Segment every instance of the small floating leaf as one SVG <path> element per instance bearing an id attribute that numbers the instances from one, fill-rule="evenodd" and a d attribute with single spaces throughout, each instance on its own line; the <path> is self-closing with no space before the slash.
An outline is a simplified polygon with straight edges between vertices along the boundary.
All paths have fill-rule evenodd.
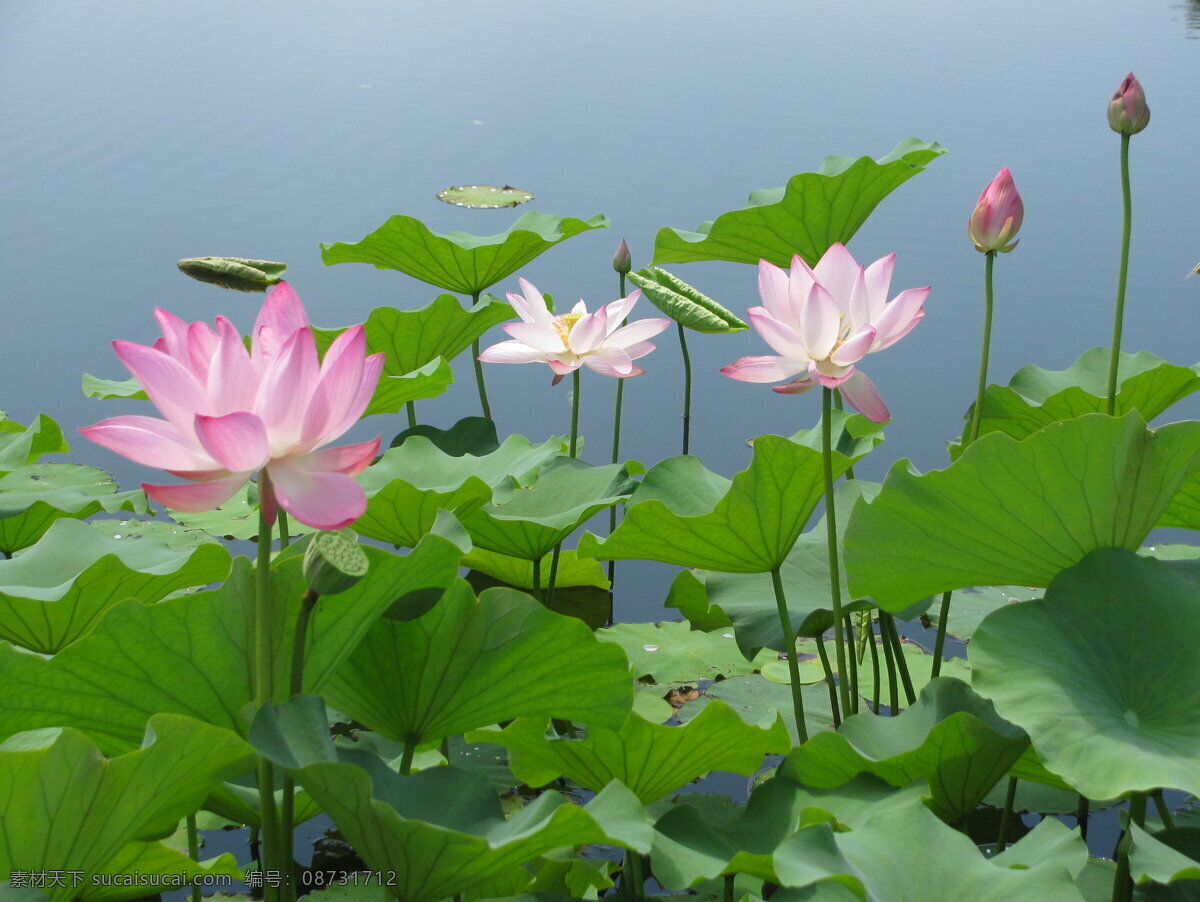
<path id="1" fill-rule="evenodd" d="M 535 195 L 530 192 L 507 185 L 502 186 L 482 185 L 466 185 L 452 187 L 438 192 L 436 196 L 444 202 L 455 205 L 469 208 L 488 209 L 511 207 L 533 200 Z"/>
<path id="2" fill-rule="evenodd" d="M 745 330 L 749 326 L 724 307 L 689 284 L 661 268 L 649 267 L 630 274 L 628 278 L 636 286 L 641 289 L 646 297 L 664 313 L 683 326 L 695 331 L 711 333 L 723 333 Z"/>
<path id="3" fill-rule="evenodd" d="M 179 260 L 177 265 L 181 272 L 197 280 L 233 290 L 249 292 L 261 292 L 280 281 L 287 267 L 286 263 L 233 257 L 210 257 L 184 258 Z"/>

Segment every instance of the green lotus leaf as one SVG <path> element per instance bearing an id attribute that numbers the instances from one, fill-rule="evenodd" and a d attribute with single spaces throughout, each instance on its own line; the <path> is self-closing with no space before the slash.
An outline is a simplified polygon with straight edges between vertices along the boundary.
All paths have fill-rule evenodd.
<path id="1" fill-rule="evenodd" d="M 925 596 L 968 586 L 1011 585 L 1042 587 L 1093 549 L 1103 547 L 1138 548 L 1200 458 L 1200 422 L 1181 422 L 1148 431 L 1138 412 L 1117 418 L 1093 414 L 1051 425 L 1021 441 L 996 433 L 981 437 L 949 468 L 918 476 L 905 460 L 893 466 L 876 500 L 855 506 L 845 536 L 845 559 L 853 594 L 873 596 L 886 610 L 896 610 Z"/>
<path id="2" fill-rule="evenodd" d="M 670 273 L 657 267 L 649 267 L 629 274 L 628 279 L 661 311 L 680 325 L 698 332 L 713 333 L 727 333 L 745 330 L 749 326 L 730 311 L 689 284 Z"/>
<path id="3" fill-rule="evenodd" d="M 116 492 L 117 485 L 109 473 L 89 466 L 67 463 L 51 464 L 39 463 L 20 467 L 0 476 L 0 551 L 8 556 L 37 542 L 56 520 L 67 518 L 80 520 L 99 512 L 113 513 L 124 511 L 142 514 L 149 513 L 148 503 L 143 491 Z"/>
<path id="4" fill-rule="evenodd" d="M 1130 826 L 1134 843 L 1130 851 L 1130 870 L 1135 882 L 1151 881 L 1162 884 L 1200 880 L 1200 828 L 1187 827 L 1164 831 L 1156 836 L 1135 824 Z"/>
<path id="5" fill-rule="evenodd" d="M 998 431 L 1020 440 L 1052 423 L 1088 414 L 1107 412 L 1107 384 L 1111 353 L 1109 349 L 1097 347 L 1084 352 L 1067 370 L 1054 371 L 1028 365 L 1018 370 L 1007 386 L 989 385 L 984 395 L 980 434 Z M 1146 351 L 1133 354 L 1121 353 L 1118 365 L 1118 389 L 1114 411 L 1119 417 L 1136 409 L 1147 423 L 1152 421 L 1179 400 L 1200 389 L 1200 367 L 1184 367 L 1171 364 Z M 951 458 L 957 458 L 963 449 L 956 443 L 950 447 Z"/>
<path id="6" fill-rule="evenodd" d="M 676 574 L 664 603 L 665 607 L 677 609 L 691 625 L 693 629 L 708 632 L 732 626 L 732 622 L 722 609 L 710 603 L 706 587 L 708 571 L 696 570 L 681 570 Z"/>
<path id="7" fill-rule="evenodd" d="M 951 615 L 948 619 L 947 634 L 965 641 L 969 640 L 984 618 L 993 611 L 1008 605 L 1040 598 L 1043 593 L 1041 589 L 1019 586 L 995 586 L 991 587 L 968 587 L 955 593 L 952 600 Z M 930 623 L 936 627 L 940 620 L 940 605 L 934 605 L 928 613 Z"/>
<path id="8" fill-rule="evenodd" d="M 134 539 L 111 537 L 78 520 L 56 520 L 38 543 L 15 559 L 0 561 L 0 638 L 44 654 L 54 654 L 89 630 L 107 609 L 129 597 L 151 604 L 176 591 L 220 581 L 229 572 L 230 556 L 224 548 L 210 541 L 198 544 L 189 541 L 181 548 L 161 536 L 140 536 Z"/>
<path id="9" fill-rule="evenodd" d="M 151 717 L 142 747 L 108 760 L 85 736 L 72 729 L 48 729 L 14 735 L 0 745 L 0 834 L 0 875 L 8 876 L 15 870 L 40 871 L 63 869 L 82 872 L 86 884 L 130 842 L 171 829 L 178 820 L 198 808 L 213 785 L 252 766 L 252 750 L 236 734 L 177 715 L 161 714 Z M 70 902 L 80 892 L 69 878 L 64 886 L 45 887 L 50 902 Z"/>
<path id="10" fill-rule="evenodd" d="M 514 480 L 523 485 L 531 483 L 540 469 L 567 449 L 563 439 L 552 438 L 536 446 L 523 436 L 510 436 L 493 452 L 480 456 L 471 454 L 453 455 L 442 450 L 428 437 L 417 435 L 406 439 L 403 444 L 388 451 L 358 477 L 368 495 L 367 511 L 355 524 L 355 529 L 363 536 L 403 546 L 412 546 L 431 529 L 438 510 L 446 509 L 461 517 L 490 501 L 503 501 L 512 496 Z"/>
<path id="11" fill-rule="evenodd" d="M 1119 549 L 1098 549 L 1058 576 L 1047 588 L 1045 599 L 1002 608 L 987 616 L 972 640 L 973 685 L 993 701 L 1000 715 L 1025 728 L 1045 766 L 1087 798 L 1116 798 L 1126 793 L 1164 787 L 1200 792 L 1200 723 L 1193 714 L 1200 701 L 1200 659 L 1178 640 L 1200 629 L 1200 585 L 1174 572 L 1168 565 Z"/>
<path id="12" fill-rule="evenodd" d="M 364 325 L 368 353 L 384 353 L 386 358 L 383 373 L 392 376 L 404 376 L 440 358 L 450 361 L 495 325 L 514 318 L 516 314 L 509 303 L 489 295 L 466 310 L 453 294 L 440 294 L 430 303 L 422 307 L 401 310 L 391 307 L 378 307 L 372 310 Z M 314 329 L 319 348 L 323 351 L 346 329 Z"/>
<path id="13" fill-rule="evenodd" d="M 730 676 L 755 672 L 778 656 L 769 651 L 762 651 L 749 661 L 738 648 L 731 630 L 719 630 L 711 633 L 694 630 L 686 623 L 662 622 L 658 623 L 622 623 L 597 631 L 597 638 L 619 644 L 625 651 L 638 678 L 650 676 L 655 682 L 691 682 L 726 678 Z"/>
<path id="14" fill-rule="evenodd" d="M 585 623 L 550 612 L 529 596 L 513 590 L 491 589 L 476 598 L 467 588 L 447 593 L 433 609 L 413 621 L 379 620 L 330 681 L 325 691 L 331 705 L 384 736 L 413 746 L 520 716 L 554 716 L 603 725 L 620 725 L 632 703 L 632 692 L 624 653 L 610 643 L 599 643 Z"/>
<path id="15" fill-rule="evenodd" d="M 463 556 L 462 564 L 508 586 L 523 590 L 533 590 L 533 562 L 527 559 L 519 558 L 477 548 Z M 610 584 L 600 564 L 594 558 L 579 558 L 573 549 L 562 549 L 559 560 L 556 585 L 560 587 L 590 587 L 607 590 Z M 541 560 L 541 571 L 543 582 L 548 576 L 552 561 L 552 554 L 547 554 Z"/>
<path id="16" fill-rule="evenodd" d="M 219 507 L 210 510 L 193 513 L 177 511 L 168 511 L 174 521 L 190 530 L 197 530 L 214 537 L 230 540 L 256 541 L 259 534 L 259 498 L 258 487 L 255 482 L 249 482 Z M 289 535 L 293 537 L 310 534 L 316 530 L 290 517 L 288 523 Z"/>
<path id="17" fill-rule="evenodd" d="M 148 718 L 156 712 L 184 714 L 239 733 L 247 728 L 239 712 L 254 699 L 247 641 L 254 586 L 253 571 L 247 559 L 238 558 L 222 588 L 147 604 L 130 599 L 111 607 L 90 632 L 49 659 L 0 644 L 0 669 L 9 701 L 0 704 L 0 737 L 21 731 L 61 725 L 74 727 L 88 734 L 106 753 L 123 752 L 139 743 Z M 433 535 L 405 558 L 373 547 L 363 547 L 371 562 L 367 575 L 349 591 L 319 600 L 310 620 L 305 671 L 305 687 L 320 691 L 330 674 L 351 654 L 364 631 L 394 602 L 429 586 L 429 558 L 455 557 L 445 579 L 452 580 L 459 550 L 446 551 L 447 539 Z M 305 591 L 300 553 L 277 562 L 272 585 L 274 596 L 274 677 L 277 696 L 288 697 L 293 628 Z"/>
<path id="18" fill-rule="evenodd" d="M 444 453 L 453 457 L 461 457 L 468 454 L 478 457 L 487 455 L 498 449 L 500 445 L 494 421 L 481 417 L 464 417 L 457 422 L 449 429 L 445 430 L 426 424 L 419 424 L 403 431 L 393 438 L 390 444 L 391 449 L 400 446 L 409 438 L 416 435 L 425 437 Z"/>
<path id="19" fill-rule="evenodd" d="M 487 778 L 450 767 L 436 767 L 405 777 L 394 772 L 378 757 L 360 749 L 335 749 L 324 731 L 313 728 L 325 721 L 319 698 L 300 696 L 280 708 L 261 711 L 251 731 L 259 750 L 294 777 L 320 802 L 370 869 L 386 872 L 389 893 L 408 902 L 436 902 L 490 881 L 551 850 L 591 842 L 617 843 L 648 851 L 652 832 L 635 798 L 617 783 L 607 787 L 584 807 L 571 804 L 558 792 L 545 792 L 507 819 Z"/>
<path id="20" fill-rule="evenodd" d="M 65 453 L 70 449 L 57 423 L 52 419 L 40 413 L 29 427 L 8 419 L 5 413 L 0 410 L 0 471 L 6 472 L 34 463 L 44 454 Z"/>
<path id="21" fill-rule="evenodd" d="M 152 896 L 165 890 L 178 890 L 185 886 L 190 879 L 227 877 L 231 883 L 244 877 L 235 857 L 227 852 L 214 858 L 198 862 L 191 859 L 187 854 L 169 846 L 163 842 L 146 842 L 139 841 L 126 844 L 115 857 L 99 868 L 92 879 L 94 883 L 79 888 L 77 897 L 85 902 L 119 902 Z"/>
<path id="22" fill-rule="evenodd" d="M 371 263 L 377 268 L 398 270 L 420 280 L 446 290 L 464 294 L 476 294 L 517 271 L 558 242 L 592 229 L 607 227 L 610 222 L 600 213 L 587 220 L 564 218 L 538 212 L 527 212 L 516 219 L 507 231 L 491 236 L 478 236 L 460 232 L 441 234 L 432 231 L 419 220 L 405 215 L 393 215 L 378 229 L 355 244 L 338 243 L 321 245 L 322 261 L 327 264 L 350 262 Z"/>
<path id="23" fill-rule="evenodd" d="M 596 898 L 597 892 L 613 887 L 613 882 L 608 875 L 617 864 L 604 858 L 584 858 L 571 855 L 571 850 L 562 850 L 548 855 L 535 865 L 535 879 L 529 886 L 530 892 L 570 899 Z"/>
<path id="24" fill-rule="evenodd" d="M 635 494 L 619 527 L 604 541 L 587 532 L 579 542 L 579 554 L 605 560 L 646 559 L 731 573 L 764 573 L 783 563 L 823 493 L 822 453 L 781 436 L 763 435 L 754 440 L 754 455 L 750 467 L 737 475 L 722 496 L 725 480 L 705 470 L 696 458 L 671 458 L 649 470 Z M 858 459 L 832 454 L 835 479 Z"/>
<path id="25" fill-rule="evenodd" d="M 624 500 L 635 487 L 624 464 L 593 466 L 569 457 L 559 457 L 544 467 L 533 485 L 515 489 L 510 497 L 497 503 L 487 503 L 460 518 L 476 546 L 496 552 L 532 561 L 539 560 L 594 514 Z"/>
<path id="26" fill-rule="evenodd" d="M 780 717 L 766 729 L 748 725 L 730 707 L 714 701 L 685 726 L 668 726 L 648 722 L 632 712 L 618 728 L 590 724 L 587 735 L 581 739 L 547 738 L 545 718 L 521 717 L 503 729 L 477 729 L 468 734 L 468 740 L 492 742 L 507 747 L 512 771 L 529 786 L 543 786 L 561 775 L 596 792 L 616 779 L 629 788 L 645 804 L 665 796 L 712 770 L 749 774 L 761 767 L 764 755 L 786 751 L 792 742 Z"/>
<path id="27" fill-rule="evenodd" d="M 437 358 L 409 373 L 397 375 L 382 374 L 374 394 L 363 415 L 368 416 L 381 413 L 394 413 L 400 411 L 408 402 L 435 397 L 443 393 L 454 382 L 453 373 L 448 363 L 443 358 Z"/>
<path id="28" fill-rule="evenodd" d="M 1080 874 L 1088 862 L 1088 850 L 1078 830 L 1069 828 L 1059 820 L 1051 817 L 1042 819 L 1036 826 L 1017 841 L 989 859 L 990 863 L 999 867 L 1021 869 L 1032 868 L 1045 863 L 1055 863 L 1067 869 L 1074 879 Z"/>
<path id="29" fill-rule="evenodd" d="M 933 794 L 933 811 L 952 825 L 969 813 L 1020 756 L 1030 741 L 1023 730 L 1001 719 L 988 701 L 975 694 L 967 684 L 950 677 L 940 677 L 923 688 L 916 703 L 896 717 L 883 718 L 867 713 L 848 716 L 837 732 L 823 731 L 792 752 L 780 767 L 779 775 L 813 787 L 837 787 L 860 773 L 870 773 L 899 788 L 921 778 L 928 782 Z"/>
<path id="30" fill-rule="evenodd" d="M 833 243 L 847 243 L 883 198 L 945 151 L 940 145 L 907 138 L 881 159 L 827 156 L 818 171 L 794 175 L 785 187 L 751 192 L 747 207 L 721 214 L 712 222 L 702 223 L 694 232 L 664 227 L 656 234 L 653 264 L 680 263 L 704 260 L 720 260 L 756 264 L 762 259 L 786 268 L 797 253 L 813 266 Z"/>
<path id="31" fill-rule="evenodd" d="M 774 853 L 782 841 L 802 828 L 819 822 L 835 820 L 840 825 L 856 828 L 869 817 L 897 806 L 914 805 L 928 790 L 920 781 L 900 790 L 869 776 L 862 776 L 836 789 L 810 789 L 784 779 L 771 779 L 755 788 L 743 812 L 733 819 L 712 823 L 696 805 L 676 805 L 656 821 L 652 857 L 654 877 L 667 889 L 682 890 L 726 874 L 748 874 L 765 881 L 781 882 L 774 866 Z"/>
<path id="32" fill-rule="evenodd" d="M 824 880 L 838 879 L 860 898 L 877 902 L 928 902 L 935 899 L 1005 902 L 1020 898 L 1042 902 L 1083 902 L 1069 868 L 1060 860 L 1049 860 L 1028 868 L 1001 867 L 986 858 L 966 835 L 946 825 L 921 804 L 914 804 L 880 813 L 850 832 L 834 833 L 826 823 L 803 829 L 783 842 L 775 856 L 775 866 L 784 885 L 801 886 Z"/>
<path id="33" fill-rule="evenodd" d="M 777 720 L 782 718 L 793 744 L 798 740 L 791 692 L 789 686 L 767 680 L 760 674 L 746 674 L 731 677 L 711 684 L 705 688 L 700 697 L 683 705 L 675 714 L 680 722 L 685 724 L 696 718 L 714 702 L 719 702 L 731 708 L 747 723 L 763 729 L 771 729 Z M 809 735 L 831 728 L 833 719 L 827 688 L 824 684 L 803 686 L 802 693 L 806 726 Z"/>
<path id="34" fill-rule="evenodd" d="M 116 398 L 131 398 L 141 400 L 149 400 L 147 396 L 136 379 L 116 380 L 104 379 L 85 373 L 82 378 L 82 390 L 85 396 L 104 400 Z"/>

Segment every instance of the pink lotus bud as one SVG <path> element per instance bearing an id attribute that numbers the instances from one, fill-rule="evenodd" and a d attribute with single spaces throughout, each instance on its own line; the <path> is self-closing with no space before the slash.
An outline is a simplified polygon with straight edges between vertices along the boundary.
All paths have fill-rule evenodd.
<path id="1" fill-rule="evenodd" d="M 982 192 L 968 223 L 968 234 L 977 250 L 981 252 L 1010 252 L 1019 243 L 1013 239 L 1020 228 L 1023 218 L 1023 202 L 1015 186 L 1010 170 L 1004 167 Z"/>
<path id="2" fill-rule="evenodd" d="M 1107 108 L 1108 122 L 1113 131 L 1125 135 L 1131 135 L 1140 132 L 1148 125 L 1150 113 L 1141 84 L 1132 73 L 1129 73 L 1115 92 Z"/>
<path id="3" fill-rule="evenodd" d="M 618 273 L 624 275 L 628 274 L 632 268 L 630 251 L 625 240 L 621 240 L 618 248 L 614 255 L 612 263 L 614 270 Z"/>

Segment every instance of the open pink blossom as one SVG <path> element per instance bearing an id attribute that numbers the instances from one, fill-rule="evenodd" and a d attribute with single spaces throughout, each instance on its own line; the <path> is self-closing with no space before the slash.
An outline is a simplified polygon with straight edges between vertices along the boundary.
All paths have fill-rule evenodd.
<path id="1" fill-rule="evenodd" d="M 113 342 L 116 353 L 165 419 L 134 415 L 114 417 L 80 430 L 87 438 L 138 463 L 165 470 L 191 482 L 179 485 L 142 484 L 148 496 L 168 508 L 190 513 L 214 509 L 233 497 L 257 471 L 263 508 L 272 522 L 278 505 L 305 525 L 328 530 L 343 528 L 361 516 L 367 506 L 364 490 L 352 477 L 374 460 L 381 440 L 324 448 L 358 421 L 371 398 L 383 367 L 384 354 L 366 355 L 366 338 L 361 324 L 340 334 L 320 361 L 305 309 L 289 284 L 280 281 L 267 298 L 256 320 L 249 352 L 234 325 L 218 315 L 215 330 L 205 322 L 188 323 L 160 308 L 154 313 L 164 335 L 150 347 L 120 340 Z"/>
<path id="2" fill-rule="evenodd" d="M 832 245 L 813 269 L 795 255 L 789 273 L 764 260 L 759 263 L 759 291 L 764 305 L 748 309 L 748 317 L 759 334 L 778 355 L 744 357 L 720 369 L 724 375 L 743 381 L 765 383 L 789 379 L 788 384 L 772 387 L 777 393 L 801 393 L 817 385 L 839 389 L 846 400 L 875 423 L 889 419 L 889 411 L 869 378 L 855 366 L 866 354 L 887 348 L 905 336 L 924 317 L 923 304 L 931 288 L 906 289 L 887 301 L 894 263 L 894 253 L 863 268 L 841 243 Z"/>
<path id="3" fill-rule="evenodd" d="M 642 374 L 644 370 L 632 362 L 654 350 L 655 346 L 646 340 L 667 328 L 672 321 L 666 318 L 644 319 L 622 326 L 641 295 L 640 289 L 589 314 L 582 299 L 567 313 L 556 316 L 550 313 L 541 294 L 535 286 L 521 277 L 522 294 L 508 293 L 507 298 L 522 321 L 502 326 L 514 340 L 502 342 L 485 349 L 478 359 L 498 363 L 548 363 L 555 375 L 554 384 L 582 365 L 608 377 L 625 378 Z"/>

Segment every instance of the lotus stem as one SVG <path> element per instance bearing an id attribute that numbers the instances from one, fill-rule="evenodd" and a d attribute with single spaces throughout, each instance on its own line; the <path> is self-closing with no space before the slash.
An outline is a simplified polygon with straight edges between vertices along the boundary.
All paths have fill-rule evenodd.
<path id="1" fill-rule="evenodd" d="M 289 522 L 286 512 L 280 508 L 277 513 L 278 525 L 280 540 L 280 550 L 287 548 L 290 543 L 289 526 Z"/>
<path id="2" fill-rule="evenodd" d="M 930 674 L 930 678 L 934 679 L 939 676 L 941 667 L 947 630 L 946 626 L 953 592 L 947 591 L 943 594 L 939 611 L 939 616 Z"/>
<path id="3" fill-rule="evenodd" d="M 1005 802 L 1001 817 L 998 840 L 996 846 L 996 853 L 998 854 L 1004 851 L 1007 845 L 1007 837 L 1011 828 L 1011 824 L 1014 813 L 1015 798 L 1018 781 L 1016 777 L 1010 777 L 1008 783 Z"/>
<path id="4" fill-rule="evenodd" d="M 479 339 L 477 337 L 472 343 L 472 350 L 477 387 L 483 415 L 487 419 L 492 419 L 490 407 L 487 396 L 482 363 L 478 358 L 481 352 Z M 481 292 L 477 291 L 472 294 L 472 306 L 478 306 Z"/>
<path id="5" fill-rule="evenodd" d="M 837 684 L 826 649 L 825 649 L 823 636 L 819 636 L 816 640 L 818 654 L 824 672 L 830 698 L 831 709 L 835 728 L 841 725 L 841 714 L 839 702 Z"/>
<path id="6" fill-rule="evenodd" d="M 408 426 L 411 429 L 417 426 L 417 421 L 415 405 L 415 401 L 408 401 L 406 404 L 406 411 Z M 477 360 L 477 366 L 479 363 Z"/>
<path id="7" fill-rule="evenodd" d="M 580 369 L 576 368 L 572 374 L 572 408 L 569 453 L 571 458 L 578 458 L 578 427 L 580 387 L 581 383 L 580 374 Z"/>
<path id="8" fill-rule="evenodd" d="M 881 677 L 878 645 L 876 641 L 873 615 L 868 610 L 867 630 L 868 645 L 871 657 L 873 684 L 872 709 L 875 714 L 879 713 L 881 690 Z"/>
<path id="9" fill-rule="evenodd" d="M 847 673 L 843 631 L 843 614 L 840 589 L 840 575 L 832 463 L 832 420 L 831 415 L 833 390 L 822 387 L 822 449 L 824 477 L 824 487 L 830 584 L 834 629 L 835 649 L 839 678 L 838 684 L 842 710 L 847 711 L 851 709 L 848 686 L 845 679 Z"/>
<path id="10" fill-rule="evenodd" d="M 619 461 L 619 456 L 623 397 L 624 379 L 617 379 L 614 415 L 613 440 L 611 462 L 615 464 Z M 615 530 L 617 525 L 617 508 L 615 504 L 609 510 L 609 532 L 610 536 Z M 610 592 L 615 581 L 615 571 L 616 561 L 611 559 L 608 563 L 608 577 L 610 584 Z M 618 273 L 619 281 L 619 292 L 618 297 L 625 298 L 626 278 L 624 273 Z M 622 321 L 622 327 L 628 323 L 627 318 Z"/>
<path id="11" fill-rule="evenodd" d="M 735 884 L 735 874 L 725 874 L 723 881 L 723 902 L 734 902 Z"/>
<path id="12" fill-rule="evenodd" d="M 308 623 L 312 612 L 320 596 L 309 588 L 303 598 L 294 631 L 289 689 L 290 696 L 294 697 L 303 691 L 303 673 Z M 281 836 L 282 840 L 281 856 L 290 876 L 294 857 L 295 781 L 289 776 L 285 776 L 282 782 Z M 290 899 L 293 890 L 293 885 L 289 878 L 282 890 Z"/>
<path id="13" fill-rule="evenodd" d="M 982 417 L 983 401 L 986 388 L 993 314 L 994 291 L 993 286 L 993 270 L 996 252 L 992 250 L 985 253 L 985 312 L 976 400 L 973 410 L 968 436 L 964 447 L 975 440 L 978 436 Z"/>
<path id="14" fill-rule="evenodd" d="M 1165 828 L 1171 830 L 1175 829 L 1176 825 L 1173 815 L 1165 800 L 1163 790 L 1160 788 L 1153 791 L 1151 795 L 1155 803 L 1156 810 Z"/>
<path id="15" fill-rule="evenodd" d="M 792 627 L 784 593 L 780 569 L 777 565 L 771 572 L 778 614 L 783 632 L 786 648 L 785 650 L 789 668 L 790 682 L 794 713 L 796 719 L 797 733 L 801 743 L 807 742 L 808 736 L 804 715 L 804 709 L 796 649 L 795 645 L 796 635 Z"/>
<path id="16" fill-rule="evenodd" d="M 848 659 L 849 663 L 849 672 L 851 708 L 846 714 L 858 713 L 859 706 L 858 647 L 857 638 L 853 623 L 853 618 L 852 614 L 847 614 L 845 620 L 847 644 L 850 651 Z"/>
<path id="17" fill-rule="evenodd" d="M 273 668 L 272 664 L 270 574 L 272 523 L 268 522 L 265 505 L 260 505 L 254 614 L 254 665 L 255 709 L 259 710 L 271 702 L 273 695 Z M 258 762 L 258 783 L 260 802 L 262 853 L 260 863 L 262 870 L 277 870 L 281 836 L 275 805 L 273 768 L 269 760 L 260 756 Z M 272 490 L 268 473 L 263 469 L 259 475 L 260 497 L 268 498 Z M 276 902 L 280 898 L 279 888 L 264 884 L 263 893 L 265 902 Z"/>
<path id="18" fill-rule="evenodd" d="M 631 849 L 626 849 L 624 853 L 624 859 L 622 871 L 622 881 L 626 893 L 637 899 L 644 898 L 645 877 L 642 858 L 640 854 Z"/>
<path id="19" fill-rule="evenodd" d="M 545 604 L 548 606 L 552 603 L 556 587 L 557 576 L 561 551 L 561 542 L 556 544 L 552 552 Z"/>
<path id="20" fill-rule="evenodd" d="M 399 768 L 399 773 L 405 777 L 410 774 L 416 749 L 417 741 L 413 739 L 405 741 Z"/>
<path id="21" fill-rule="evenodd" d="M 1088 836 L 1089 814 L 1090 802 L 1086 796 L 1080 795 L 1075 814 L 1081 838 L 1086 844 Z"/>
<path id="22" fill-rule="evenodd" d="M 840 411 L 844 410 L 843 398 L 840 389 L 835 391 L 833 402 L 834 409 Z M 852 465 L 845 472 L 845 480 L 851 480 L 856 479 Z"/>
<path id="23" fill-rule="evenodd" d="M 895 658 L 895 652 L 885 622 L 885 615 L 881 609 L 878 619 L 880 641 L 882 645 L 885 658 L 889 685 L 889 716 L 896 716 L 899 709 L 898 685 Z"/>
<path id="24" fill-rule="evenodd" d="M 1123 322 L 1132 218 L 1131 191 L 1129 171 L 1129 150 L 1130 134 L 1121 134 L 1121 169 L 1123 204 L 1123 229 L 1112 346 L 1108 377 L 1107 413 L 1114 416 L 1117 388 L 1117 377 Z"/>
<path id="25" fill-rule="evenodd" d="M 195 862 L 199 862 L 199 839 L 195 814 L 191 814 L 186 817 L 186 825 L 189 857 Z M 191 899 L 195 902 L 200 902 L 202 896 L 200 886 L 193 884 L 191 890 Z"/>
<path id="26" fill-rule="evenodd" d="M 905 697 L 909 706 L 917 700 L 907 661 L 903 651 L 902 641 L 895 623 L 894 617 L 890 614 L 884 613 L 880 619 L 885 622 L 889 638 L 894 648 L 897 668 L 905 691 Z"/>
<path id="27" fill-rule="evenodd" d="M 686 455 L 689 453 L 690 433 L 691 405 L 692 372 L 689 352 L 688 352 L 683 324 L 677 322 L 677 329 L 684 367 L 683 435 L 682 440 L 682 454 Z"/>
<path id="28" fill-rule="evenodd" d="M 1146 807 L 1146 793 L 1136 792 L 1131 795 L 1129 805 L 1129 824 L 1119 840 L 1116 857 L 1117 865 L 1113 883 L 1112 898 L 1113 902 L 1130 902 L 1133 897 L 1133 882 L 1131 878 L 1129 856 L 1132 845 L 1132 825 L 1144 826 Z M 1126 142 L 1128 136 L 1122 136 Z"/>

